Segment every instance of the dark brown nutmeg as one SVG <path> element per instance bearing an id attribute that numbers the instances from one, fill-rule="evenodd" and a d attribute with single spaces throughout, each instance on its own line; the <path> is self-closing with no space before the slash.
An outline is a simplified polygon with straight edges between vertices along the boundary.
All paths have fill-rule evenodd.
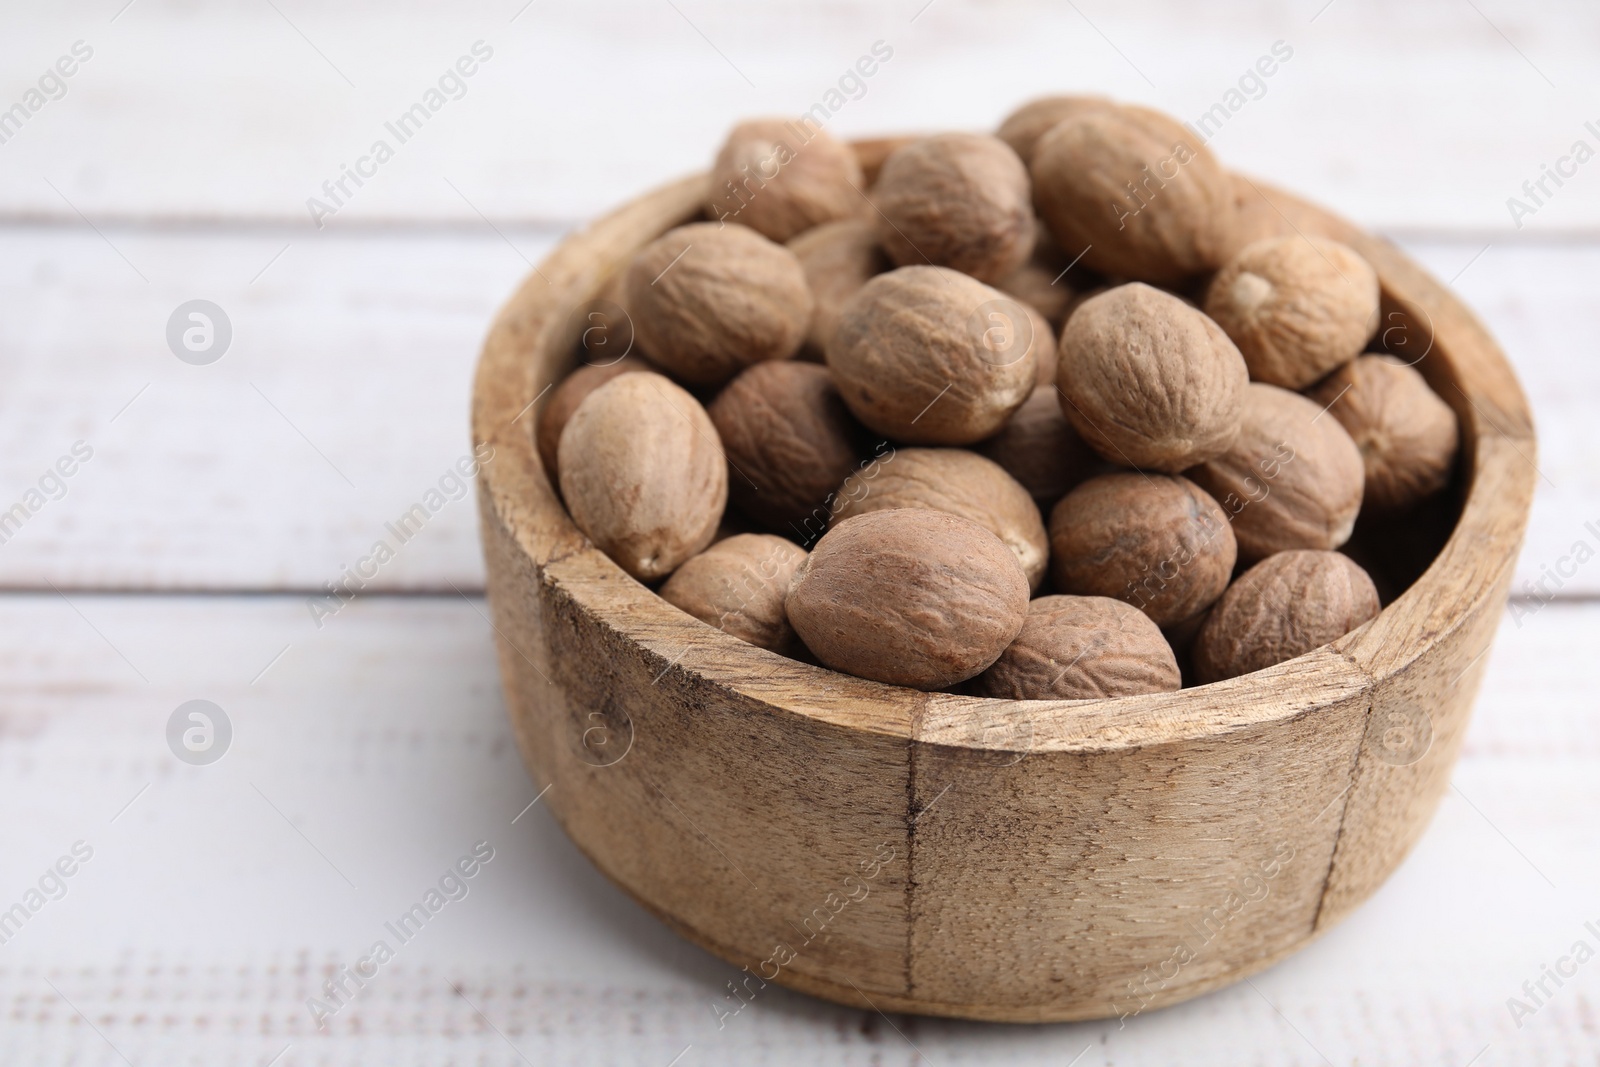
<path id="1" fill-rule="evenodd" d="M 696 223 L 675 228 L 642 249 L 629 267 L 626 294 L 638 344 L 652 361 L 685 383 L 702 386 L 722 384 L 745 367 L 762 361 L 788 359 L 797 352 L 809 328 L 813 303 L 802 266 L 792 252 L 746 227 Z"/>
<path id="2" fill-rule="evenodd" d="M 814 226 L 867 211 L 862 170 L 852 149 L 821 128 L 802 119 L 759 118 L 736 124 L 714 160 L 709 179 L 708 213 L 714 221 L 743 224 L 779 244 Z"/>
<path id="3" fill-rule="evenodd" d="M 1261 670 L 1306 653 L 1335 640 L 1377 616 L 1381 608 L 1377 592 L 1367 572 L 1343 554 L 1330 551 L 1296 550 L 1273 554 L 1247 571 L 1229 588 L 1201 628 L 1192 655 L 1197 676 L 1202 683 L 1218 681 Z"/>
<path id="4" fill-rule="evenodd" d="M 760 534 L 738 534 L 717 542 L 680 565 L 659 591 L 662 598 L 707 624 L 757 646 L 784 654 L 792 653 L 798 643 L 784 613 L 784 601 L 794 573 L 806 558 L 806 551 L 782 537 Z"/>
<path id="5" fill-rule="evenodd" d="M 806 518 L 828 513 L 828 497 L 855 469 L 863 449 L 863 431 L 850 414 L 833 383 L 829 369 L 815 364 L 785 361 L 760 363 L 744 371 L 723 389 L 707 408 L 728 459 L 730 496 L 737 508 L 765 528 L 789 535 Z"/>
<path id="6" fill-rule="evenodd" d="M 785 604 L 789 621 L 806 646 L 825 665 L 867 679 L 926 690 L 942 689 L 977 675 L 995 661 L 1021 630 L 1028 607 L 1028 582 L 1013 552 L 985 528 L 960 516 L 924 509 L 899 509 L 861 515 L 839 523 L 822 538 L 796 574 Z"/>
<path id="7" fill-rule="evenodd" d="M 1179 690 L 1182 681 L 1175 655 L 1159 628 L 1142 613 L 1119 600 L 1104 597 L 1055 595 L 1032 600 L 1021 631 L 993 665 L 975 680 L 978 695 L 1007 699 L 1044 699 L 1065 700 L 1105 698 Z"/>
<path id="8" fill-rule="evenodd" d="M 1035 226 L 1027 168 L 1005 142 L 987 135 L 952 133 L 925 138 L 899 149 L 886 160 L 873 191 L 880 242 L 893 260 L 901 266 L 928 264 L 953 268 L 985 282 L 994 282 L 1012 273 L 1026 261 L 1035 243 Z"/>
<path id="9" fill-rule="evenodd" d="M 1121 472 L 1093 477 L 1066 495 L 1054 508 L 1050 520 L 1051 567 L 1055 588 L 1062 593 L 1117 598 L 1143 611 L 1159 627 L 1173 626 L 1200 614 L 1220 597 L 1230 582 L 1238 551 L 1228 517 L 1215 500 L 1186 477 Z"/>
<path id="10" fill-rule="evenodd" d="M 1027 401 L 1017 410 L 999 433 L 976 446 L 975 450 L 995 462 L 1026 489 L 1044 514 L 1071 489 L 1106 466 L 1105 462 L 1085 443 L 1064 415 L 1055 387 L 1051 384 L 1038 386 Z"/>
<path id="11" fill-rule="evenodd" d="M 875 224 L 867 220 L 848 219 L 827 223 L 801 233 L 787 244 L 800 261 L 814 299 L 814 309 L 806 340 L 808 358 L 822 359 L 828 342 L 836 328 L 841 307 L 872 278 L 890 269 L 892 265 L 878 241 Z"/>

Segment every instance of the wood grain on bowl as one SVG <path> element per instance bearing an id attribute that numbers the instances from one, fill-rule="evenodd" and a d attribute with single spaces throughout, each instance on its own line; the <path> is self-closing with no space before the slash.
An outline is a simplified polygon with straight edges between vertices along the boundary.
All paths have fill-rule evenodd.
<path id="1" fill-rule="evenodd" d="M 1447 290 L 1390 246 L 1303 202 L 1263 187 L 1274 207 L 1301 229 L 1349 243 L 1379 272 L 1388 349 L 1402 349 L 1461 419 L 1464 488 L 1456 527 L 1434 563 L 1374 620 L 1335 643 L 1266 670 L 1197 689 L 1096 701 L 1016 702 L 910 691 L 841 675 L 757 649 L 673 609 L 584 540 L 553 493 L 520 413 L 573 363 L 571 313 L 638 249 L 697 212 L 707 191 L 698 176 L 645 195 L 563 243 L 500 311 L 480 359 L 473 410 L 474 440 L 496 448 L 478 481 L 489 590 L 510 717 L 526 763 L 566 831 L 603 872 L 679 933 L 743 968 L 746 997 L 770 981 L 857 1006 L 990 1020 L 1051 1021 L 1134 1014 L 1232 983 L 1292 953 L 1370 896 L 1416 842 L 1446 788 L 1525 526 L 1534 479 L 1532 419 L 1514 376 L 1491 337 Z"/>

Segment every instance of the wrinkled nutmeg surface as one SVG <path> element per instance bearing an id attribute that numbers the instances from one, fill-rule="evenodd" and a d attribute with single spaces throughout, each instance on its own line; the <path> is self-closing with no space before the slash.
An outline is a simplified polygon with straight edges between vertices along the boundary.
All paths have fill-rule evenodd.
<path id="1" fill-rule="evenodd" d="M 1252 379 L 1299 391 L 1359 354 L 1377 327 L 1380 295 L 1377 274 L 1361 256 L 1348 246 L 1325 238 L 1295 236 L 1263 239 L 1245 247 L 1216 274 L 1206 294 L 1205 311 L 1235 341 L 1249 368 Z"/>
<path id="2" fill-rule="evenodd" d="M 553 484 L 558 480 L 557 454 L 561 434 L 572 414 L 585 398 L 598 387 L 625 373 L 652 369 L 642 359 L 627 357 L 615 362 L 601 365 L 588 364 L 580 366 L 555 387 L 540 414 L 535 431 L 535 443 L 542 462 Z"/>
<path id="3" fill-rule="evenodd" d="M 757 364 L 741 373 L 720 392 L 707 409 L 730 463 L 729 490 L 737 509 L 768 529 L 791 533 L 791 525 L 820 514 L 826 522 L 827 498 L 854 469 L 863 450 L 863 432 L 844 405 L 827 368 L 815 364 L 784 361 Z"/>
<path id="4" fill-rule="evenodd" d="M 1142 613 L 1119 600 L 1097 596 L 1052 595 L 1032 600 L 1020 634 L 974 684 L 980 695 L 1006 699 L 1089 699 L 1175 691 L 1181 687 L 1181 677 L 1174 653 L 1158 627 Z"/>
<path id="5" fill-rule="evenodd" d="M 1112 105 L 1071 116 L 1051 127 L 1037 142 L 1030 166 L 1036 207 L 1062 249 L 1071 256 L 1082 252 L 1084 264 L 1109 275 L 1160 283 L 1176 283 L 1222 265 L 1222 253 L 1234 224 L 1235 199 L 1230 177 L 1192 132 L 1167 116 L 1140 107 Z"/>
<path id="6" fill-rule="evenodd" d="M 725 223 L 738 222 L 780 244 L 816 225 L 862 213 L 868 207 L 863 197 L 864 177 L 854 152 L 826 131 L 798 120 L 760 118 L 741 122 L 733 128 L 714 161 L 709 178 L 708 210 L 712 219 Z"/>
<path id="7" fill-rule="evenodd" d="M 786 600 L 787 618 L 805 644 L 825 666 L 872 680 L 926 690 L 941 689 L 977 675 L 997 659 L 1022 628 L 1028 605 L 1028 582 L 1014 554 L 992 533 L 966 518 L 932 510 L 902 509 L 864 514 L 839 523 L 822 538 L 797 573 Z"/>
<path id="8" fill-rule="evenodd" d="M 821 359 L 837 324 L 841 308 L 870 279 L 890 269 L 892 265 L 879 243 L 874 224 L 867 220 L 848 219 L 827 223 L 801 233 L 789 242 L 788 247 L 800 261 L 814 300 L 814 309 L 806 340 L 807 347 L 814 358 Z"/>
<path id="9" fill-rule="evenodd" d="M 747 366 L 763 361 L 791 358 L 801 346 L 810 323 L 813 302 L 801 264 L 791 251 L 742 226 L 695 223 L 673 229 L 641 250 L 630 265 L 626 283 L 627 305 L 640 347 L 651 360 L 686 383 L 697 385 L 719 385 Z"/>
<path id="10" fill-rule="evenodd" d="M 1270 667 L 1325 645 L 1377 616 L 1381 608 L 1377 592 L 1367 573 L 1347 556 L 1332 551 L 1298 550 L 1274 554 L 1245 572 L 1226 592 L 1201 629 L 1192 653 L 1196 674 L 1202 683 L 1219 681 Z"/>
<path id="11" fill-rule="evenodd" d="M 1012 273 L 1026 261 L 1034 246 L 1035 232 L 1028 170 L 1008 145 L 993 136 L 951 132 L 926 138 L 897 150 L 886 160 L 873 191 L 880 242 L 894 262 L 902 266 L 928 264 L 953 268 L 985 282 L 994 282 Z"/>
<path id="12" fill-rule="evenodd" d="M 1023 104 L 1004 119 L 995 134 L 1012 148 L 1025 164 L 1030 164 L 1039 139 L 1054 126 L 1064 120 L 1093 110 L 1114 109 L 1117 105 L 1105 98 L 1090 96 L 1064 96 L 1041 97 Z"/>
<path id="13" fill-rule="evenodd" d="M 971 444 L 997 432 L 1034 389 L 1037 357 L 1030 346 L 1024 349 L 1015 324 L 1029 320 L 1015 299 L 956 271 L 941 267 L 903 267 L 872 279 L 844 306 L 826 358 L 847 405 L 862 423 L 886 437 L 911 444 Z"/>
<path id="14" fill-rule="evenodd" d="M 1068 491 L 1105 466 L 1104 461 L 1085 443 L 1065 417 L 1053 382 L 1037 387 L 999 433 L 974 447 L 977 451 L 995 462 L 1028 491 L 1042 512 L 1046 512 Z"/>
<path id="15" fill-rule="evenodd" d="M 1449 480 L 1459 447 L 1459 426 L 1455 414 L 1414 368 L 1389 355 L 1363 355 L 1334 372 L 1309 395 L 1313 401 L 1326 407 L 1352 437 L 1361 453 L 1365 472 L 1362 508 L 1379 512 L 1402 510 L 1442 490 Z"/>
<path id="16" fill-rule="evenodd" d="M 1061 593 L 1116 598 L 1144 612 L 1159 627 L 1171 626 L 1195 617 L 1213 604 L 1229 585 L 1238 550 L 1228 516 L 1211 496 L 1184 476 L 1114 473 L 1092 478 L 1066 495 L 1056 506 L 1050 518 L 1051 568 L 1055 586 Z"/>
<path id="17" fill-rule="evenodd" d="M 1289 549 L 1334 549 L 1348 541 L 1362 502 L 1364 469 L 1360 451 L 1335 417 L 1323 414 L 1321 406 L 1303 396 L 1268 384 L 1250 383 L 1238 437 L 1226 451 L 1185 473 L 1214 497 L 1231 516 L 1241 560 L 1254 561 Z"/>
<path id="18" fill-rule="evenodd" d="M 1027 490 L 991 460 L 973 452 L 952 448 L 901 448 L 870 473 L 853 475 L 840 486 L 837 498 L 840 518 L 898 508 L 926 508 L 962 516 L 988 529 L 1012 550 L 1035 590 L 1046 574 L 1049 545 L 1040 512 Z"/>
<path id="19" fill-rule="evenodd" d="M 624 374 L 592 391 L 578 406 L 562 432 L 558 454 L 559 479 L 563 496 L 575 524 L 626 572 L 643 582 L 662 577 L 712 542 L 727 500 L 727 469 L 712 421 L 694 397 L 665 377 L 649 372 Z"/>
<path id="20" fill-rule="evenodd" d="M 783 537 L 761 534 L 738 534 L 719 541 L 681 564 L 660 590 L 661 597 L 701 621 L 759 647 L 786 654 L 795 650 L 796 639 L 784 613 L 784 601 L 791 579 L 808 553 Z"/>
<path id="21" fill-rule="evenodd" d="M 1177 297 L 1143 283 L 1131 283 L 1090 298 L 1073 312 L 1061 334 L 1058 374 L 1064 414 L 1087 443 L 1110 462 L 1150 470 L 1177 472 L 1224 451 L 1238 432 L 1249 376 L 1239 351 L 1215 323 Z"/>

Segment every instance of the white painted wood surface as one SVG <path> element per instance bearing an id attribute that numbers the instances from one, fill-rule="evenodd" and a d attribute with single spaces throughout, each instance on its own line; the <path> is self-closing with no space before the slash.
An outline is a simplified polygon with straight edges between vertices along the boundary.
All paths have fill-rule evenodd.
<path id="1" fill-rule="evenodd" d="M 1368 0 L 1129 4 L 897 0 L 747 5 L 725 0 L 314 5 L 300 1 L 73 0 L 0 13 L 0 113 L 79 39 L 95 52 L 0 150 L 0 511 L 82 439 L 95 453 L 0 551 L 0 800 L 0 910 L 79 839 L 95 854 L 0 952 L 0 1058 L 8 1063 L 147 1064 L 793 1064 L 1505 1064 L 1593 1062 L 1600 963 L 1588 964 L 1518 1029 L 1505 1003 L 1600 922 L 1592 813 L 1600 807 L 1600 728 L 1592 712 L 1600 563 L 1562 579 L 1559 603 L 1516 600 L 1501 632 L 1453 790 L 1420 847 L 1376 898 L 1306 952 L 1246 984 L 1127 1024 L 999 1028 L 874 1016 L 771 989 L 721 1031 L 709 1007 L 732 970 L 672 936 L 595 873 L 536 804 L 500 707 L 471 501 L 449 501 L 380 574 L 373 588 L 426 595 L 367 597 L 316 628 L 304 598 L 354 560 L 465 453 L 469 373 L 490 314 L 563 231 L 650 184 L 702 166 L 735 116 L 806 109 L 878 38 L 896 54 L 831 121 L 841 135 L 944 126 L 988 127 L 1019 101 L 1045 91 L 1097 90 L 1199 118 L 1276 39 L 1296 52 L 1214 140 L 1224 158 L 1391 234 L 1478 309 L 1517 365 L 1539 420 L 1541 485 L 1519 579 L 1536 582 L 1600 522 L 1593 280 L 1600 269 L 1600 162 L 1587 164 L 1516 230 L 1505 202 L 1600 121 L 1592 47 L 1600 11 L 1580 0 L 1377 5 Z M 304 1001 L 480 839 L 496 858 L 320 1033 Z M 480 38 L 495 55 L 320 231 L 304 204 Z M 227 756 L 208 768 L 178 763 L 163 736 L 174 707 L 196 697 L 224 706 L 237 732 Z M 174 308 L 197 297 L 223 306 L 235 330 L 229 353 L 210 367 L 179 363 L 163 336 Z"/>

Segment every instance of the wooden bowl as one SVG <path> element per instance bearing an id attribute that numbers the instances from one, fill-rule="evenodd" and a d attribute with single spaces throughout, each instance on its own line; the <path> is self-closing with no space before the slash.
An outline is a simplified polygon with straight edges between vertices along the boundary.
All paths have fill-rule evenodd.
<path id="1" fill-rule="evenodd" d="M 986 1020 L 1057 1021 L 1134 1014 L 1220 988 L 1281 959 L 1345 916 L 1380 885 L 1419 838 L 1446 787 L 1507 591 L 1535 484 L 1533 425 L 1521 389 L 1495 342 L 1451 293 L 1391 246 L 1281 192 L 1263 194 L 1298 230 L 1332 235 L 1356 247 L 1380 273 L 1389 346 L 1407 352 L 1460 417 L 1464 441 L 1453 532 L 1430 564 L 1374 621 L 1335 643 L 1257 674 L 1169 694 L 1076 702 L 1013 702 L 924 693 L 868 682 L 783 658 L 711 629 L 659 599 L 586 541 L 553 493 L 529 437 L 540 399 L 571 367 L 586 304 L 640 246 L 698 213 L 706 186 L 698 176 L 653 191 L 564 241 L 514 295 L 495 320 L 476 371 L 473 440 L 495 450 L 478 479 L 489 593 L 509 714 L 526 764 L 569 836 L 607 876 L 680 934 L 742 969 L 716 1011 L 735 1014 L 770 981 L 852 1006 Z"/>

